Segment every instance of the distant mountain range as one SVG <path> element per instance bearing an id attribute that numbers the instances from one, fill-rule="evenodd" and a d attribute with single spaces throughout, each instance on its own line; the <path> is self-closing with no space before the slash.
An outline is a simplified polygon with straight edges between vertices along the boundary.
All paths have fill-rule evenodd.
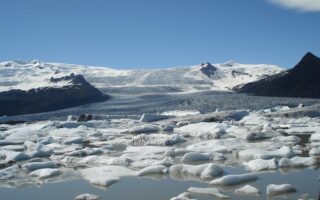
<path id="1" fill-rule="evenodd" d="M 239 92 L 244 93 L 250 93 L 261 96 L 293 97 L 320 98 L 320 58 L 311 53 L 307 53 L 295 67 L 286 71 L 281 72 L 254 82 L 235 87 L 234 89 Z"/>
<path id="2" fill-rule="evenodd" d="M 271 75 L 284 71 L 284 69 L 275 65 L 253 64 L 241 64 L 233 62 L 218 64 L 205 63 L 193 66 L 158 69 L 118 70 L 105 67 L 99 67 L 57 63 L 44 63 L 37 61 L 24 62 L 22 61 L 9 61 L 0 63 L 0 91 L 7 91 L 13 89 L 29 90 L 33 88 L 48 87 L 60 87 L 59 83 L 51 82 L 49 78 L 66 76 L 72 73 L 83 75 L 86 80 L 95 87 L 107 93 L 118 92 L 119 89 L 125 89 L 129 92 L 136 93 L 171 92 L 197 90 L 230 90 L 237 85 L 255 81 L 265 77 Z"/>
<path id="3" fill-rule="evenodd" d="M 23 62 L 25 61 L 9 61 L 0 63 L 0 115 L 10 115 L 25 114 L 43 112 L 72 107 L 94 102 L 104 101 L 110 97 L 107 93 L 113 95 L 119 93 L 123 95 L 132 94 L 153 93 L 186 92 L 198 90 L 222 90 L 229 91 L 234 90 L 243 93 L 252 93 L 256 95 L 269 96 L 302 97 L 307 97 L 320 98 L 320 59 L 311 53 L 307 53 L 303 58 L 293 69 L 287 70 L 276 65 L 254 64 L 242 64 L 230 61 L 222 64 L 212 64 L 208 62 L 193 66 L 158 69 L 118 70 L 110 68 L 58 63 L 45 63 L 37 61 Z"/>

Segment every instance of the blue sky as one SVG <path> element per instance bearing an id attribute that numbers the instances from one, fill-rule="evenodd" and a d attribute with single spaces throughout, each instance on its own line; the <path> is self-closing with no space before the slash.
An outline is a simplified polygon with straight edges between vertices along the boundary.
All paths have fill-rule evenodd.
<path id="1" fill-rule="evenodd" d="M 293 2 L 298 2 L 303 0 L 237 0 L 0 0 L 0 61 L 17 59 L 24 60 L 35 60 L 106 66 L 117 68 L 154 68 L 174 66 L 192 65 L 207 61 L 218 63 L 233 60 L 242 63 L 264 63 L 275 64 L 291 68 L 308 50 L 320 56 L 320 10 L 318 0 L 304 0 L 311 4 L 289 5 Z"/>

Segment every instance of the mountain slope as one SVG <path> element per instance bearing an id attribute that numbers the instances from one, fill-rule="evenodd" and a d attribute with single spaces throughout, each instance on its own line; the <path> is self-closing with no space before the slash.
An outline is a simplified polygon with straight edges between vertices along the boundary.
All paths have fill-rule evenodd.
<path id="1" fill-rule="evenodd" d="M 139 92 L 139 87 L 142 91 L 149 87 L 151 92 L 155 89 L 161 91 L 184 91 L 210 89 L 217 90 L 229 90 L 237 85 L 254 81 L 262 78 L 266 76 L 281 72 L 283 69 L 274 65 L 252 65 L 229 62 L 221 64 L 216 64 L 204 63 L 200 65 L 182 67 L 159 69 L 123 70 L 117 70 L 109 68 L 68 64 L 58 63 L 42 63 L 38 61 L 25 62 L 21 61 L 10 61 L 0 63 L 0 91 L 5 91 L 13 89 L 18 89 L 27 90 L 39 87 L 59 87 L 58 83 L 49 82 L 52 76 L 56 77 L 69 75 L 70 73 L 81 74 L 94 86 L 105 91 L 113 91 L 119 88 L 134 88 L 135 92 Z"/>
<path id="2" fill-rule="evenodd" d="M 252 93 L 256 95 L 265 96 L 293 97 L 301 97 L 316 98 L 320 98 L 320 59 L 311 53 L 307 53 L 295 67 L 289 70 L 280 73 L 255 82 L 249 83 L 241 87 L 234 89 L 237 91 L 243 93 Z"/>
<path id="3" fill-rule="evenodd" d="M 81 75 L 76 75 L 72 74 L 64 77 L 56 78 L 50 78 L 50 82 L 54 83 L 56 87 L 44 87 L 33 89 L 27 90 L 29 91 L 16 89 L 0 92 L 0 116 L 5 115 L 14 115 L 27 114 L 51 111 L 61 109 L 78 106 L 85 104 L 107 100 L 108 96 L 103 94 L 97 89 L 88 83 Z M 57 87 L 58 84 L 61 87 Z"/>

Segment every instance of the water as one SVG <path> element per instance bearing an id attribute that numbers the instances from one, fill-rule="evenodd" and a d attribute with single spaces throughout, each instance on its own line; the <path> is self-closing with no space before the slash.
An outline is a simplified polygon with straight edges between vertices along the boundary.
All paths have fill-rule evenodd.
<path id="1" fill-rule="evenodd" d="M 132 177 L 124 177 L 118 182 L 107 188 L 96 187 L 81 179 L 59 183 L 49 183 L 39 187 L 34 186 L 16 189 L 8 188 L 0 188 L 1 199 L 8 200 L 58 200 L 65 200 L 72 199 L 76 196 L 83 193 L 89 193 L 101 196 L 101 200 L 123 200 L 127 199 L 134 200 L 167 200 L 181 193 L 186 192 L 189 187 L 211 187 L 206 183 L 199 182 L 192 180 L 175 180 L 166 176 L 159 179 Z M 319 170 L 305 168 L 307 169 L 292 169 L 286 172 L 282 171 L 263 172 L 258 174 L 259 180 L 246 183 L 258 188 L 262 193 L 258 196 L 237 195 L 232 192 L 236 189 L 246 184 L 239 185 L 232 187 L 224 187 L 220 188 L 223 192 L 231 197 L 231 199 L 243 200 L 258 199 L 297 199 L 306 193 L 309 194 L 308 198 L 318 199 L 320 184 L 318 180 Z M 278 196 L 267 197 L 265 193 L 266 187 L 270 183 L 278 184 L 289 183 L 296 187 L 297 192 Z M 225 167 L 226 173 L 242 173 L 245 171 L 240 168 Z M 213 200 L 212 196 L 202 195 L 192 195 L 199 200 Z"/>

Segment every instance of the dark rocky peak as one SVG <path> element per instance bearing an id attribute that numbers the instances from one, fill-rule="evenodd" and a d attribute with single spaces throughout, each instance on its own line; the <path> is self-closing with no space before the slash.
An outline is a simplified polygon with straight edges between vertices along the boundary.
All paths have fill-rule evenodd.
<path id="1" fill-rule="evenodd" d="M 200 71 L 205 75 L 209 77 L 209 78 L 214 75 L 217 69 L 217 68 L 210 63 L 208 62 L 204 63 L 203 63 L 199 66 L 201 66 Z"/>
<path id="2" fill-rule="evenodd" d="M 52 77 L 50 78 L 50 82 L 57 83 L 61 81 L 69 81 L 69 83 L 76 84 L 76 85 L 80 85 L 87 84 L 87 82 L 83 76 L 81 75 L 76 75 L 73 73 L 72 73 L 68 76 L 67 76 L 56 78 Z"/>
<path id="3" fill-rule="evenodd" d="M 262 79 L 245 85 L 241 87 L 236 87 L 235 90 L 239 92 L 248 93 L 252 93 L 256 95 L 267 96 L 290 97 L 316 98 L 320 98 L 320 59 L 316 56 L 311 53 L 307 53 L 294 68 Z"/>
<path id="4" fill-rule="evenodd" d="M 302 69 L 303 68 L 320 68 L 320 58 L 309 52 L 307 53 L 306 53 L 300 61 L 294 68 Z"/>

